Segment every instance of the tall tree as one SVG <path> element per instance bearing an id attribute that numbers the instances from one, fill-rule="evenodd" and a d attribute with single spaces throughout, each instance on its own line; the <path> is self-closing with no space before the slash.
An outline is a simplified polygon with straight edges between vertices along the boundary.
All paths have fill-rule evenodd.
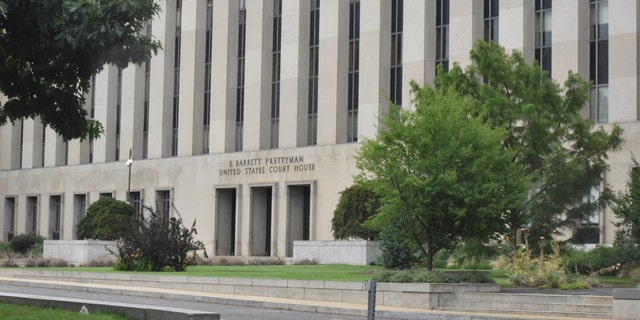
<path id="1" fill-rule="evenodd" d="M 614 197 L 613 206 L 613 211 L 618 220 L 615 225 L 618 229 L 616 233 L 616 243 L 619 244 L 631 243 L 636 245 L 640 244 L 640 170 L 638 170 L 639 164 L 635 156 L 633 159 L 634 167 L 629 170 L 629 179 L 627 183 L 627 190 L 619 193 Z"/>
<path id="2" fill-rule="evenodd" d="M 476 117 L 469 116 L 473 101 L 450 92 L 414 87 L 418 90 L 415 110 L 402 110 L 393 106 L 382 121 L 383 128 L 379 132 L 376 139 L 364 141 L 357 157 L 357 165 L 363 172 L 359 179 L 368 181 L 382 198 L 380 212 L 376 217 L 379 226 L 392 225 L 403 233 L 425 256 L 427 269 L 433 268 L 433 257 L 436 252 L 452 243 L 469 238 L 484 240 L 502 228 L 505 208 L 521 202 L 526 194 L 527 186 L 521 175 L 523 170 L 512 160 L 516 151 L 502 149 L 501 143 L 506 137 L 506 131 L 500 127 L 493 128 Z"/>
<path id="3" fill-rule="evenodd" d="M 4 104 L 0 104 L 0 126 L 19 119 L 39 117 L 42 123 L 50 127 L 66 140 L 78 138 L 96 139 L 103 131 L 99 122 L 87 118 L 87 113 L 84 107 L 84 96 L 90 88 L 91 76 L 100 71 L 105 64 L 112 63 L 123 68 L 129 63 L 142 63 L 160 48 L 160 43 L 148 38 L 141 32 L 160 8 L 151 0 L 3 0 L 0 3 L 0 92 L 6 98 Z"/>
<path id="4" fill-rule="evenodd" d="M 593 204 L 582 203 L 592 188 L 600 185 L 603 175 L 607 169 L 608 152 L 618 149 L 622 142 L 622 129 L 614 125 L 608 133 L 601 127 L 596 127 L 592 121 L 583 117 L 581 113 L 587 102 L 590 84 L 571 71 L 563 86 L 556 83 L 535 63 L 527 63 L 520 52 L 516 51 L 509 55 L 498 44 L 478 41 L 471 52 L 472 64 L 464 70 L 456 65 L 448 73 L 440 72 L 435 82 L 437 90 L 448 91 L 452 90 L 472 100 L 472 112 L 493 127 L 506 129 L 507 133 L 502 148 L 513 152 L 512 162 L 519 164 L 529 176 L 530 191 L 527 200 L 507 209 L 503 212 L 510 230 L 512 249 L 515 249 L 517 229 L 528 225 L 530 229 L 529 235 L 534 239 L 544 236 L 550 238 L 557 229 L 584 218 L 591 213 Z"/>

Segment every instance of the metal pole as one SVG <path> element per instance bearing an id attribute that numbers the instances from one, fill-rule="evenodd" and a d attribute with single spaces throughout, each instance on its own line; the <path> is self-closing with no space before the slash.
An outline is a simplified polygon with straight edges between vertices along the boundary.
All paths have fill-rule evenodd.
<path id="1" fill-rule="evenodd" d="M 131 176 L 132 158 L 132 149 L 130 149 L 129 155 L 129 159 L 128 164 L 129 162 L 128 169 L 128 181 L 127 198 L 127 202 L 131 205 L 130 189 L 131 185 Z"/>
<path id="2" fill-rule="evenodd" d="M 365 287 L 367 291 L 368 289 L 368 311 L 367 320 L 374 320 L 375 318 L 376 288 L 376 284 L 377 284 L 376 280 L 369 280 L 365 282 Z"/>

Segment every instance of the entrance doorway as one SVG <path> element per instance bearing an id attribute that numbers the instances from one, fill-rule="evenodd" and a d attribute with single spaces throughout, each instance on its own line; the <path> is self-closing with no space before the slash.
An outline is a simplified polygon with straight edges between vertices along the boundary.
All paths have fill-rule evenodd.
<path id="1" fill-rule="evenodd" d="M 253 187 L 251 190 L 251 215 L 250 224 L 251 228 L 250 241 L 250 252 L 251 256 L 271 256 L 271 241 L 272 219 L 272 187 Z"/>
<path id="2" fill-rule="evenodd" d="M 216 228 L 214 246 L 214 254 L 220 256 L 231 256 L 235 255 L 236 231 L 236 204 L 237 192 L 235 188 L 227 188 L 223 189 L 216 189 Z"/>
<path id="3" fill-rule="evenodd" d="M 288 194 L 288 223 L 286 256 L 291 257 L 293 256 L 293 242 L 296 240 L 310 240 L 310 223 L 311 201 L 311 185 L 290 185 L 287 190 Z"/>

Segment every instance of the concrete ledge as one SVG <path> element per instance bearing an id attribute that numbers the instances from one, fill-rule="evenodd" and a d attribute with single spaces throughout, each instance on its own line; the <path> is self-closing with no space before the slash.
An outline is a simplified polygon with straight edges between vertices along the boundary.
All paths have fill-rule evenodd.
<path id="1" fill-rule="evenodd" d="M 315 260 L 321 264 L 337 264 L 360 265 L 367 265 L 377 260 L 381 253 L 378 243 L 375 241 L 353 240 L 339 240 L 335 241 L 294 241 L 293 246 L 293 261 L 306 260 Z"/>
<path id="2" fill-rule="evenodd" d="M 638 315 L 640 315 L 640 289 L 613 289 L 613 319 L 620 320 L 627 320 L 638 319 Z"/>
<path id="3" fill-rule="evenodd" d="M 28 305 L 51 308 L 60 308 L 79 312 L 83 306 L 87 308 L 90 313 L 102 312 L 122 315 L 133 320 L 144 320 L 148 319 L 161 320 L 220 320 L 220 314 L 186 309 L 132 304 L 109 302 L 68 298 L 61 299 L 43 296 L 20 294 L 10 294 L 0 293 L 0 301 L 13 304 Z"/>
<path id="4" fill-rule="evenodd" d="M 61 259 L 73 265 L 85 265 L 95 260 L 115 261 L 115 256 L 111 255 L 107 249 L 117 252 L 116 241 L 84 240 L 44 240 L 43 247 L 43 257 L 53 259 Z"/>

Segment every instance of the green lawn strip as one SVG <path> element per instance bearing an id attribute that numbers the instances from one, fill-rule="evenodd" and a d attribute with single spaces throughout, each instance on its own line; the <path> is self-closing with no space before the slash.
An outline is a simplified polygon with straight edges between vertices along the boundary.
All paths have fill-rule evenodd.
<path id="1" fill-rule="evenodd" d="M 382 267 L 370 266 L 334 265 L 326 265 L 262 265 L 256 266 L 252 265 L 246 266 L 189 266 L 185 272 L 131 272 L 137 274 L 151 274 L 155 275 L 160 274 L 164 275 L 216 277 L 235 278 L 291 279 L 296 280 L 346 281 L 357 282 L 368 280 L 372 278 L 373 273 L 377 270 L 382 270 Z M 64 268 L 51 267 L 47 268 L 32 268 L 36 270 L 83 272 L 125 273 L 121 271 L 116 271 L 109 267 L 84 267 Z"/>
<path id="2" fill-rule="evenodd" d="M 624 278 L 613 276 L 601 276 L 599 277 L 598 278 L 599 282 L 604 285 L 608 285 L 618 287 L 635 287 L 637 282 L 630 278 Z"/>
<path id="3" fill-rule="evenodd" d="M 80 314 L 79 311 L 63 310 L 64 309 L 36 307 L 25 305 L 16 305 L 4 303 L 0 303 L 0 319 L 7 320 L 22 320 L 26 319 L 35 320 L 48 320 L 52 319 L 61 320 L 126 320 L 126 317 L 118 315 L 101 313 Z"/>
<path id="4" fill-rule="evenodd" d="M 385 269 L 378 266 L 327 265 L 259 265 L 237 266 L 189 266 L 185 272 L 130 272 L 136 274 L 191 276 L 237 278 L 287 279 L 300 280 L 341 281 L 359 282 L 371 279 L 374 273 Z M 121 271 L 116 271 L 110 267 L 49 267 L 45 268 L 29 268 L 27 269 L 58 271 L 81 272 L 118 273 L 125 273 Z M 599 280 L 601 284 L 614 286 L 629 287 L 635 286 L 635 282 L 628 278 L 610 277 L 600 276 Z M 489 276 L 498 284 L 504 287 L 508 286 L 509 282 L 504 270 L 491 270 Z M 453 271 L 450 269 L 442 269 L 441 271 Z"/>

